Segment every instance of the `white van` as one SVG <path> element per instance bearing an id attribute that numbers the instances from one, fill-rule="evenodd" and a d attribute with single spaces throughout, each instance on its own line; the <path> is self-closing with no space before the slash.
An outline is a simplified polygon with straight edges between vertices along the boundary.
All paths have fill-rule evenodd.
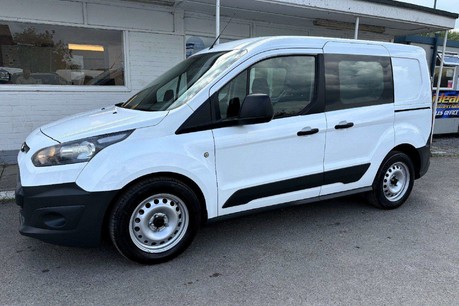
<path id="1" fill-rule="evenodd" d="M 429 74 L 424 51 L 417 47 L 377 42 L 305 37 L 270 37 L 248 39 L 219 45 L 199 53 L 181 62 L 124 103 L 63 119 L 37 129 L 25 140 L 18 157 L 20 177 L 16 194 L 21 211 L 20 233 L 48 242 L 76 246 L 94 246 L 100 242 L 102 231 L 107 230 L 118 250 L 129 259 L 148 264 L 162 262 L 177 256 L 190 244 L 199 226 L 208 220 L 283 204 L 295 204 L 357 193 L 366 193 L 371 203 L 384 209 L 393 209 L 403 204 L 411 192 L 414 180 L 424 175 L 429 167 L 429 140 L 432 124 L 432 111 Z"/>

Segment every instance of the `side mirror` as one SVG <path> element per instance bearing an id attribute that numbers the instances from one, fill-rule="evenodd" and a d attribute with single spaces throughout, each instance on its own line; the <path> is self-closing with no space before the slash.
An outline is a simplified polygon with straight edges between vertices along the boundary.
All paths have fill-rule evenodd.
<path id="1" fill-rule="evenodd" d="M 253 94 L 246 96 L 242 104 L 238 121 L 240 125 L 249 124 L 263 123 L 271 121 L 273 117 L 274 113 L 270 97 L 265 94 Z"/>

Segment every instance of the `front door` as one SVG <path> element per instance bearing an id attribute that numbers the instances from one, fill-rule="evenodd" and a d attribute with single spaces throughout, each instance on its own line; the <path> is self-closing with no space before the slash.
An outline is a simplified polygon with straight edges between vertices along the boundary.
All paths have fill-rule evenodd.
<path id="1" fill-rule="evenodd" d="M 274 118 L 268 123 L 224 127 L 214 129 L 215 148 L 218 189 L 218 201 L 219 215 L 223 215 L 318 196 L 322 180 L 326 122 L 324 112 L 311 111 L 317 102 L 316 77 L 317 56 L 310 54 L 299 54 L 297 49 L 294 54 L 286 51 L 286 55 L 271 57 L 266 55 L 262 58 L 253 60 L 253 64 L 222 87 L 216 94 L 219 106 L 220 120 L 224 120 L 238 115 L 239 108 L 247 94 L 262 93 L 270 96 L 274 110 Z"/>

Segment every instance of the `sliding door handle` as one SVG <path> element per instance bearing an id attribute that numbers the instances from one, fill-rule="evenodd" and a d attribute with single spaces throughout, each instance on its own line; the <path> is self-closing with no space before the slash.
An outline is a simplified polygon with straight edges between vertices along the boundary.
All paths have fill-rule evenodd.
<path id="1" fill-rule="evenodd" d="M 335 125 L 335 129 L 343 129 L 350 128 L 354 126 L 354 123 L 352 122 L 342 121 L 337 125 Z"/>
<path id="2" fill-rule="evenodd" d="M 319 132 L 319 129 L 317 128 L 306 127 L 301 130 L 302 131 L 297 132 L 297 136 L 303 136 L 315 134 Z"/>

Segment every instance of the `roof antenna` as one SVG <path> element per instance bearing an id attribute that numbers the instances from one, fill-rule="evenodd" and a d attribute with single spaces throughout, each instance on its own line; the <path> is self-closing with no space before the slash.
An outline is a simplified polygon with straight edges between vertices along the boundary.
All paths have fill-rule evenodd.
<path id="1" fill-rule="evenodd" d="M 234 13 L 233 15 L 229 20 L 223 29 L 213 42 L 211 46 L 210 45 L 209 50 L 213 48 L 215 44 L 219 39 L 220 37 L 226 29 L 227 27 L 230 23 L 235 15 Z"/>

